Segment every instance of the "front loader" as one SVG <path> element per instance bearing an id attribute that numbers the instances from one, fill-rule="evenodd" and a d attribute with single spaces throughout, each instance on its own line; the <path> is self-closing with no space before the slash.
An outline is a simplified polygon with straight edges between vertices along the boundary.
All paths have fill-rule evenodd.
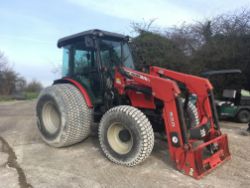
<path id="1" fill-rule="evenodd" d="M 105 156 L 115 163 L 127 166 L 133 166 L 142 162 L 150 155 L 154 145 L 154 133 L 157 132 L 166 134 L 170 156 L 177 169 L 183 173 L 198 179 L 215 168 L 222 163 L 230 158 L 227 135 L 221 133 L 220 127 L 214 102 L 213 87 L 207 79 L 152 66 L 147 73 L 136 70 L 129 46 L 129 37 L 114 33 L 98 30 L 90 30 L 63 38 L 58 41 L 58 47 L 63 47 L 63 78 L 54 81 L 53 85 L 44 89 L 40 94 L 37 104 L 37 123 L 41 137 L 48 144 L 55 147 L 69 146 L 85 139 L 89 136 L 92 124 L 99 123 L 98 134 L 101 148 Z"/>

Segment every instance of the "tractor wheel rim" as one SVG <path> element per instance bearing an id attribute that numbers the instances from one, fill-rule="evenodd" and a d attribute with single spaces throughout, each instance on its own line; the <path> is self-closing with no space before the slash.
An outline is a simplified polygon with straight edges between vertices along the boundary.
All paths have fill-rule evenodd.
<path id="1" fill-rule="evenodd" d="M 130 131 L 124 127 L 121 123 L 115 122 L 117 123 L 110 124 L 112 125 L 108 128 L 107 135 L 107 139 L 110 146 L 116 153 L 123 155 L 129 153 L 133 145 L 133 139 Z"/>
<path id="2" fill-rule="evenodd" d="M 52 102 L 48 102 L 44 104 L 42 111 L 42 118 L 44 126 L 47 132 L 50 132 L 48 133 L 52 134 L 56 133 L 60 125 L 60 115 L 57 109 L 53 103 Z"/>

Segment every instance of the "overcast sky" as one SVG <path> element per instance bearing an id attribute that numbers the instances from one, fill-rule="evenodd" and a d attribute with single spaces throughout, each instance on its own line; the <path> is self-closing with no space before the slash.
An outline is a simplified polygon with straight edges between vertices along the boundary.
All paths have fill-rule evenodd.
<path id="1" fill-rule="evenodd" d="M 246 7 L 250 7 L 250 0 L 156 0 L 124 0 L 122 1 L 114 0 L 23 0 L 0 0 L 0 51 L 3 51 L 10 61 L 13 62 L 14 69 L 29 80 L 34 78 L 41 81 L 45 85 L 51 84 L 54 79 L 59 76 L 52 73 L 53 67 L 61 62 L 61 50 L 56 47 L 57 40 L 64 36 L 90 29 L 97 28 L 125 34 L 131 34 L 130 23 L 134 21 L 141 21 L 156 18 L 156 25 L 162 27 L 170 27 L 174 25 L 179 25 L 183 22 L 191 22 L 215 16 L 222 13 Z"/>

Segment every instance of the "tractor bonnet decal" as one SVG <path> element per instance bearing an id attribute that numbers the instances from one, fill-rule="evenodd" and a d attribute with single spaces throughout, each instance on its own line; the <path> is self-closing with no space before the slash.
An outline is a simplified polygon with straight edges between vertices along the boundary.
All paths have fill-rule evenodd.
<path id="1" fill-rule="evenodd" d="M 140 74 L 134 73 L 136 72 L 131 72 L 127 70 L 124 71 L 130 75 L 130 76 L 135 77 L 136 77 L 147 82 L 151 82 L 150 81 L 147 77 Z"/>

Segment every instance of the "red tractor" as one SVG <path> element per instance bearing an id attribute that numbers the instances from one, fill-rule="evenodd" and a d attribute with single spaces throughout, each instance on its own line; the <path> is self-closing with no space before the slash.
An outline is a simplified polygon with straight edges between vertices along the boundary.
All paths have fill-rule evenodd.
<path id="1" fill-rule="evenodd" d="M 37 104 L 37 123 L 41 137 L 48 144 L 55 147 L 69 146 L 85 139 L 89 136 L 92 124 L 99 123 L 98 133 L 101 149 L 106 157 L 115 163 L 128 166 L 133 166 L 139 164 L 149 156 L 154 146 L 154 132 L 164 133 L 167 139 L 170 156 L 177 169 L 183 173 L 198 179 L 225 161 L 230 158 L 227 135 L 221 133 L 220 127 L 214 102 L 213 87 L 207 79 L 152 66 L 147 73 L 135 70 L 135 67 L 129 46 L 129 37 L 119 34 L 98 30 L 90 30 L 63 38 L 58 41 L 58 48 L 63 47 L 63 78 L 55 80 L 53 85 L 44 89 L 40 94 Z"/>

